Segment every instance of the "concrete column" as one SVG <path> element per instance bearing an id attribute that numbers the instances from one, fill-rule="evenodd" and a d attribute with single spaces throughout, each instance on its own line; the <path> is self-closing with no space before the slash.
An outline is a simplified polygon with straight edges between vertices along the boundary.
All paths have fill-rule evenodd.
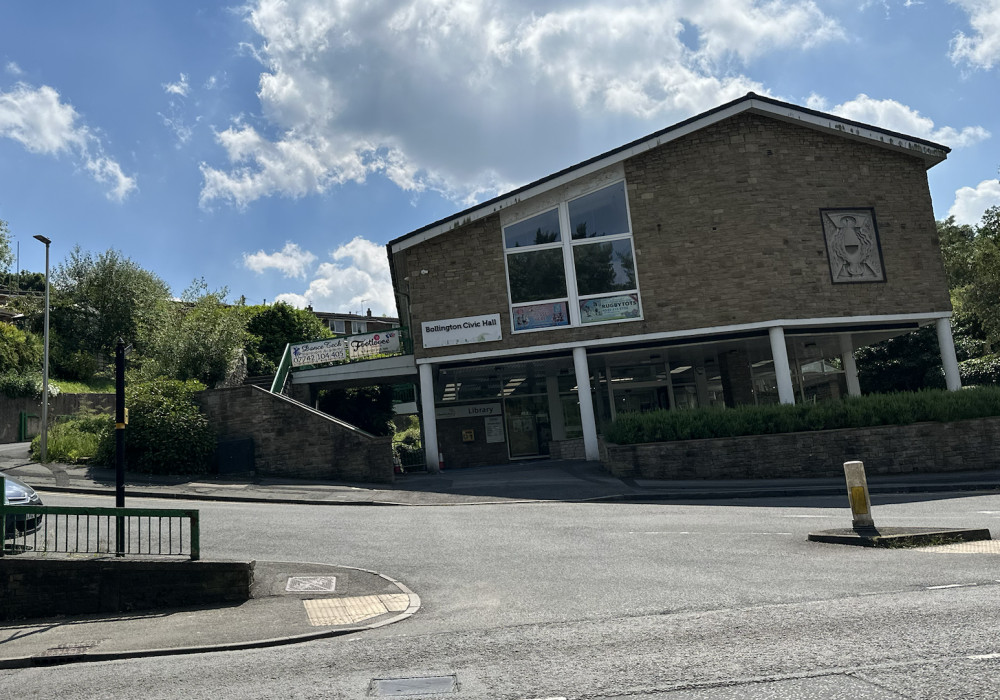
<path id="1" fill-rule="evenodd" d="M 782 327 L 770 327 L 769 334 L 780 404 L 794 404 L 794 390 L 791 378 L 787 350 Z"/>
<path id="2" fill-rule="evenodd" d="M 566 439 L 565 422 L 565 418 L 558 388 L 558 376 L 550 374 L 546 378 L 546 390 L 549 407 L 549 414 L 553 437 L 557 441 Z"/>
<path id="3" fill-rule="evenodd" d="M 590 376 L 587 359 L 586 350 L 582 347 L 575 347 L 573 351 L 574 366 L 580 407 L 585 453 L 585 458 L 589 461 L 599 461 L 599 454 L 597 432 L 592 397 Z"/>
<path id="4" fill-rule="evenodd" d="M 424 437 L 425 461 L 429 473 L 439 473 L 439 451 L 436 424 L 433 378 L 433 366 L 429 364 L 422 364 L 418 366 L 420 385 L 421 409 L 421 415 Z"/>
<path id="5" fill-rule="evenodd" d="M 610 420 L 613 421 L 616 419 L 616 405 L 612 380 L 612 375 L 610 363 L 610 360 L 606 360 L 605 365 L 605 377 L 609 404 Z"/>
<path id="6" fill-rule="evenodd" d="M 853 349 L 853 343 L 851 334 L 846 333 L 839 335 L 842 361 L 847 385 L 848 396 L 860 396 L 861 392 Z"/>
<path id="7" fill-rule="evenodd" d="M 938 318 L 936 323 L 937 336 L 945 374 L 946 388 L 950 391 L 956 391 L 961 389 L 961 381 L 949 318 Z"/>

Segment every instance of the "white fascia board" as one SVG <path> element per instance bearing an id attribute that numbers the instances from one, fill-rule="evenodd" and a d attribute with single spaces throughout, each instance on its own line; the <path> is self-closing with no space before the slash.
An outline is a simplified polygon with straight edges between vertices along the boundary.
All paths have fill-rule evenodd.
<path id="1" fill-rule="evenodd" d="M 694 340 L 701 337 L 768 329 L 774 327 L 791 328 L 817 326 L 829 327 L 889 323 L 932 321 L 942 318 L 951 318 L 952 312 L 946 311 L 909 314 L 837 317 L 801 319 L 778 319 L 761 322 L 656 333 L 534 346 L 530 347 L 416 359 L 416 365 L 439 364 L 500 358 L 513 355 L 558 352 L 580 347 L 595 349 L 637 342 L 686 339 Z"/>
<path id="2" fill-rule="evenodd" d="M 928 169 L 946 159 L 947 152 L 931 145 L 913 140 L 901 134 L 891 134 L 878 129 L 840 120 L 831 115 L 817 114 L 800 111 L 759 100 L 749 100 L 750 111 L 771 116 L 783 121 L 805 125 L 816 129 L 866 142 L 922 158 Z"/>

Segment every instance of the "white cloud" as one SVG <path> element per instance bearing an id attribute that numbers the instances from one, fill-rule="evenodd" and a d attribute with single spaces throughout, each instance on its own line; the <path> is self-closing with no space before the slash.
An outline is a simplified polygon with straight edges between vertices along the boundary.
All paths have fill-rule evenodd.
<path id="1" fill-rule="evenodd" d="M 966 63 L 975 68 L 990 69 L 1000 62 L 1000 0 L 950 0 L 959 6 L 968 14 L 973 33 L 970 37 L 961 31 L 957 32 L 951 43 L 950 57 L 955 64 Z"/>
<path id="2" fill-rule="evenodd" d="M 844 31 L 811 0 L 598 0 L 582 5 L 563 0 L 541 5 L 527 0 L 404 0 L 390 4 L 332 0 L 255 0 L 246 18 L 261 40 L 250 52 L 265 65 L 258 93 L 266 126 L 237 122 L 215 134 L 229 163 L 203 162 L 202 206 L 223 200 L 239 206 L 272 195 L 299 197 L 320 193 L 338 184 L 380 174 L 407 191 L 437 190 L 466 202 L 594 153 L 580 144 L 610 116 L 639 130 L 656 128 L 763 87 L 738 71 L 750 59 L 778 51 L 797 52 L 844 38 Z"/>
<path id="3" fill-rule="evenodd" d="M 19 76 L 23 75 L 23 71 L 17 63 L 11 61 L 5 64 L 5 71 L 9 74 L 15 76 Z"/>
<path id="4" fill-rule="evenodd" d="M 18 83 L 8 92 L 0 92 L 0 137 L 6 137 L 21 143 L 29 152 L 48 155 L 75 154 L 86 171 L 98 182 L 110 186 L 106 197 L 116 201 L 123 201 L 136 186 L 134 178 L 126 176 L 118 163 L 105 155 L 99 138 L 85 125 L 80 123 L 79 115 L 72 105 L 63 102 L 55 89 L 45 85 L 36 89 L 24 83 Z"/>
<path id="5" fill-rule="evenodd" d="M 164 91 L 170 94 L 185 97 L 189 94 L 190 88 L 187 74 L 181 73 L 178 81 L 174 83 L 169 83 L 163 84 Z"/>
<path id="6" fill-rule="evenodd" d="M 301 293 L 288 292 L 277 296 L 275 301 L 282 301 L 301 308 L 310 304 L 317 310 L 362 313 L 370 308 L 375 315 L 395 315 L 396 310 L 385 247 L 360 237 L 356 237 L 331 253 L 331 262 L 319 264 L 306 290 Z"/>
<path id="7" fill-rule="evenodd" d="M 287 242 L 281 251 L 268 254 L 261 250 L 256 253 L 243 255 L 244 267 L 258 273 L 262 273 L 269 269 L 279 270 L 286 277 L 305 278 L 309 269 L 316 260 L 316 256 L 310 252 L 302 250 L 298 245 L 292 242 Z"/>
<path id="8" fill-rule="evenodd" d="M 836 106 L 826 111 L 845 118 L 878 126 L 908 135 L 927 139 L 954 148 L 968 147 L 990 138 L 990 132 L 981 126 L 964 127 L 960 130 L 949 126 L 936 128 L 932 119 L 923 116 L 917 111 L 892 99 L 875 99 L 861 93 L 855 99 Z M 818 109 L 824 109 L 825 100 L 812 94 L 807 102 L 808 106 Z"/>
<path id="9" fill-rule="evenodd" d="M 948 213 L 955 217 L 956 223 L 961 224 L 978 225 L 984 212 L 992 206 L 1000 206 L 1000 181 L 995 179 L 981 181 L 976 187 L 963 187 L 956 191 L 955 200 Z"/>

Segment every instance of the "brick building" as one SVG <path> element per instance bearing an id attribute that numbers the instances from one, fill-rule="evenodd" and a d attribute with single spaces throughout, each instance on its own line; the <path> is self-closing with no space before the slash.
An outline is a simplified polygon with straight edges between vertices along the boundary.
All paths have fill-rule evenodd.
<path id="1" fill-rule="evenodd" d="M 451 466 L 491 464 L 551 454 L 597 457 L 597 438 L 603 427 L 622 411 L 807 401 L 859 393 L 853 350 L 934 323 L 937 327 L 948 388 L 960 387 L 949 322 L 951 308 L 925 171 L 948 156 L 945 146 L 751 94 L 391 241 L 387 246 L 401 323 L 412 330 L 428 464 L 436 468 L 439 452 Z"/>

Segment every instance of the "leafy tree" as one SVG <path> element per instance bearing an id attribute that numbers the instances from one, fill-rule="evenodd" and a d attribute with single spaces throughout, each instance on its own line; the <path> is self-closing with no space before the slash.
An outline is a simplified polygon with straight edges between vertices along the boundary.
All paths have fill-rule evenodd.
<path id="1" fill-rule="evenodd" d="M 1000 206 L 993 206 L 984 213 L 973 240 L 970 264 L 971 280 L 957 292 L 961 310 L 975 317 L 982 329 L 986 342 L 986 351 L 1000 346 Z"/>
<path id="2" fill-rule="evenodd" d="M 247 341 L 247 308 L 241 305 L 229 306 L 224 301 L 228 293 L 225 288 L 211 292 L 203 280 L 197 280 L 183 293 L 181 302 L 172 305 L 162 325 L 155 334 L 154 346 L 148 361 L 151 367 L 144 368 L 146 375 L 159 374 L 181 380 L 196 380 L 211 387 L 240 383 L 245 376 L 245 370 L 243 349 Z"/>
<path id="3" fill-rule="evenodd" d="M 170 297 L 169 288 L 159 277 L 112 249 L 95 256 L 76 246 L 55 270 L 51 280 L 54 292 L 50 312 L 50 329 L 59 337 L 65 352 L 71 355 L 79 350 L 93 354 L 112 352 L 119 338 L 142 352 L 146 341 L 163 320 L 165 304 Z"/>
<path id="4" fill-rule="evenodd" d="M 249 320 L 247 326 L 249 336 L 246 347 L 248 374 L 257 375 L 274 373 L 287 344 L 296 343 L 331 337 L 331 333 L 313 313 L 304 309 L 297 309 L 285 303 L 280 302 L 269 306 L 254 306 L 248 308 Z"/>

